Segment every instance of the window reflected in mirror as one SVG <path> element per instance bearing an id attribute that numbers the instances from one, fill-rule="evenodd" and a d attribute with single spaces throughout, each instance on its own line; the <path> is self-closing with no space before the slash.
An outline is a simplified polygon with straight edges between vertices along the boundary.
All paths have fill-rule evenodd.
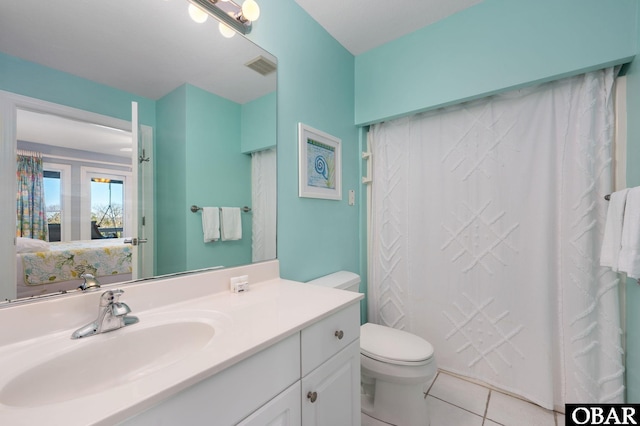
<path id="1" fill-rule="evenodd" d="M 106 177 L 93 177 L 90 179 L 91 209 L 91 219 L 92 239 L 109 238 L 119 238 L 123 236 L 124 214 L 124 180 L 113 179 Z"/>
<path id="2" fill-rule="evenodd" d="M 50 242 L 61 241 L 61 220 L 63 216 L 61 198 L 61 171 L 49 170 L 48 166 L 45 162 L 44 179 L 44 184 L 45 208 Z"/>

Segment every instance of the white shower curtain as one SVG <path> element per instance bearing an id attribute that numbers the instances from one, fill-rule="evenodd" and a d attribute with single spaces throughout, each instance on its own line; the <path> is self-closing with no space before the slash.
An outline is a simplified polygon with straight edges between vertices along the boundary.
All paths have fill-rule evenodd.
<path id="1" fill-rule="evenodd" d="M 270 149 L 252 153 L 252 262 L 275 259 L 276 253 L 276 150 Z"/>
<path id="2" fill-rule="evenodd" d="M 624 396 L 623 373 L 617 275 L 599 265 L 599 252 L 607 205 L 603 197 L 612 190 L 611 155 L 614 122 L 612 98 L 615 71 L 608 69 L 371 126 L 370 134 L 373 168 L 369 302 L 369 320 L 413 332 L 433 343 L 439 368 L 480 380 L 519 395 L 550 409 L 574 402 L 621 402 Z"/>

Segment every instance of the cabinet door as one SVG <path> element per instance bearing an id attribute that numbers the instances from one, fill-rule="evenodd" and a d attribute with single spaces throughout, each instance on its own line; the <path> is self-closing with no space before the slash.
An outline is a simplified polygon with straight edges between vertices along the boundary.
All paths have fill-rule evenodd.
<path id="1" fill-rule="evenodd" d="M 238 424 L 238 426 L 299 426 L 301 421 L 300 391 L 301 387 L 300 381 L 298 381 L 255 412 L 250 416 Z"/>
<path id="2" fill-rule="evenodd" d="M 338 425 L 345 426 L 349 425 L 360 426 L 360 356 L 359 339 L 357 339 L 302 379 L 302 426 L 334 426 Z"/>

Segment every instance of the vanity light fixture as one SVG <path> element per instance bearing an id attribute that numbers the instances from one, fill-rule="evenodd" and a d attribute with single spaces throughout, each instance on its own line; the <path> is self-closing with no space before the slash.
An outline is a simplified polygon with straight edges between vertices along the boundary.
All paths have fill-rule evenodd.
<path id="1" fill-rule="evenodd" d="M 223 22 L 219 22 L 219 30 L 222 35 L 226 38 L 230 38 L 234 36 L 236 32 L 235 30 Z M 232 16 L 233 12 L 228 12 L 229 15 Z M 221 0 L 224 1 L 230 1 L 228 0 Z"/>
<path id="2" fill-rule="evenodd" d="M 260 9 L 255 0 L 246 0 L 240 5 L 231 0 L 189 0 L 190 4 L 221 21 L 220 30 L 226 37 L 230 37 L 227 29 L 231 29 L 242 34 L 250 34 L 252 22 L 256 21 L 260 14 Z M 191 17 L 198 22 L 192 13 L 190 12 Z M 226 35 L 223 31 L 227 31 Z"/>

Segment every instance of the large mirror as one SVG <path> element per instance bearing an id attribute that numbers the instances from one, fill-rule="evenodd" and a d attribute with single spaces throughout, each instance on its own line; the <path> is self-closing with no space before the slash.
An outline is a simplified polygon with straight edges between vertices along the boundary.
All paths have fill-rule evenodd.
<path id="1" fill-rule="evenodd" d="M 73 292 L 83 281 L 79 275 L 91 273 L 103 284 L 215 267 L 229 267 L 275 258 L 276 160 L 276 58 L 237 33 L 232 39 L 223 37 L 214 18 L 198 24 L 189 17 L 187 0 L 34 1 L 13 0 L 0 3 L 0 174 L 3 183 L 0 193 L 0 265 L 5 279 L 0 285 L 0 300 Z"/>

